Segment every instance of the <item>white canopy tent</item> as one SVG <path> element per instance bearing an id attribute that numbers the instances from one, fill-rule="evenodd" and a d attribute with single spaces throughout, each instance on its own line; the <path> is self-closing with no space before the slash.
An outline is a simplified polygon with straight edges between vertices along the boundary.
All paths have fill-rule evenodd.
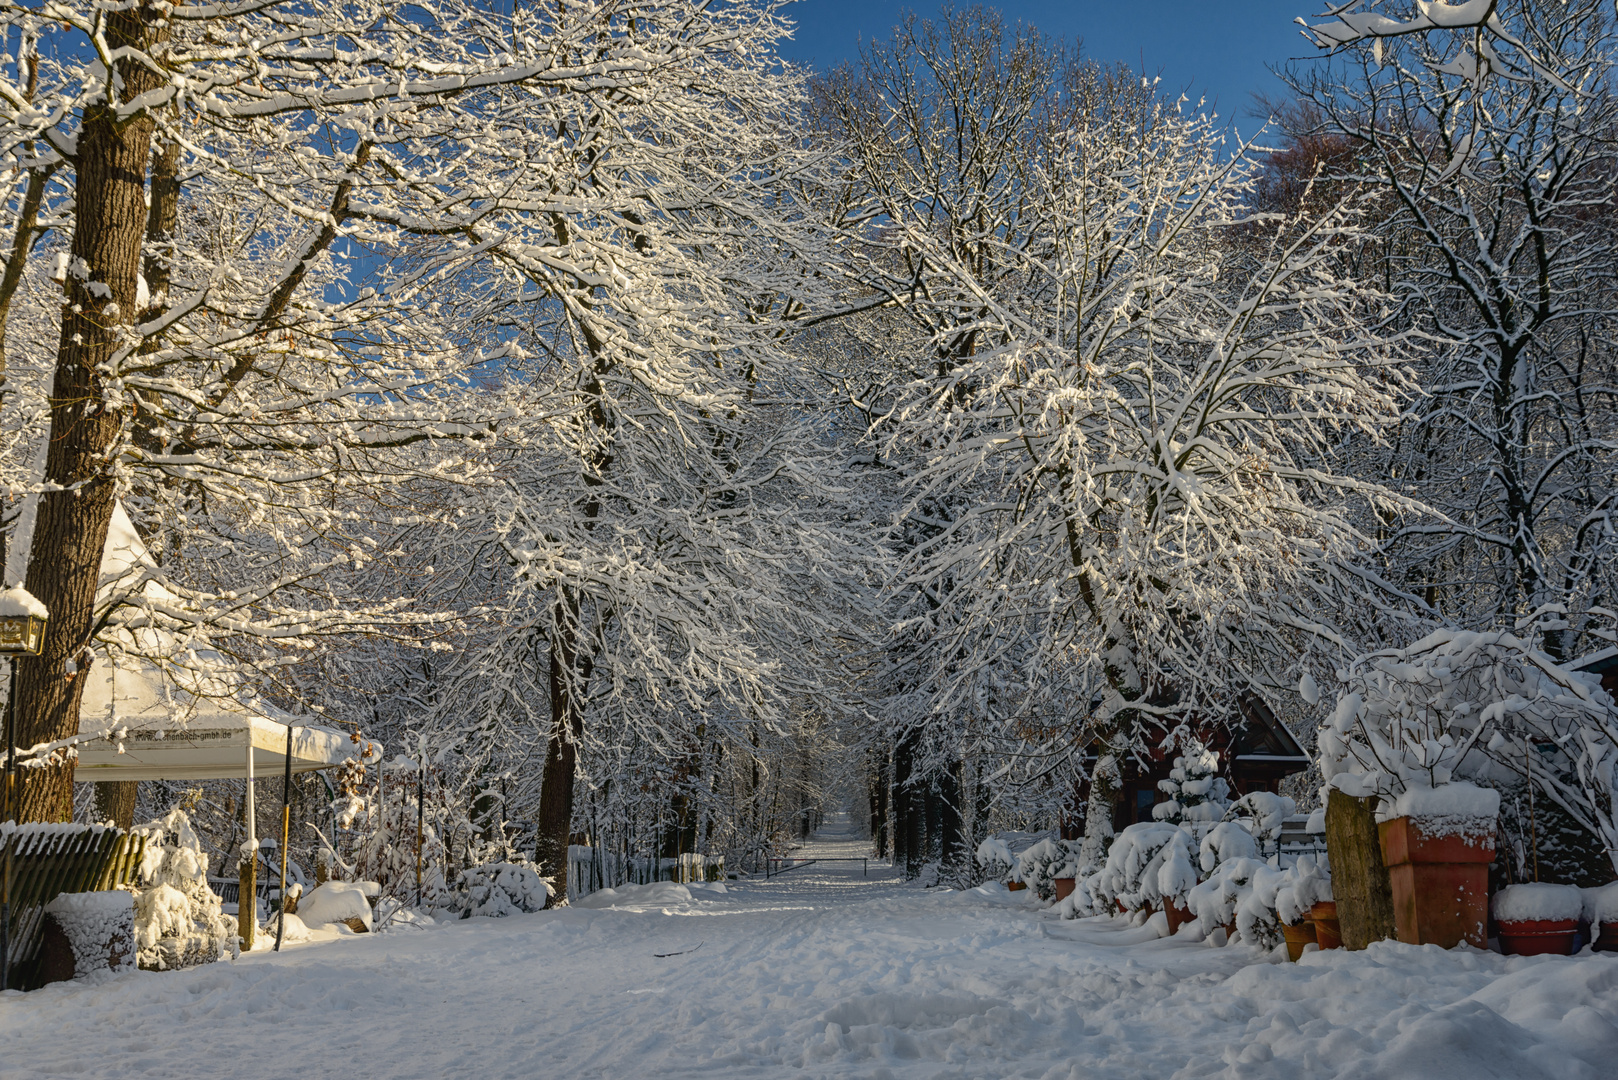
<path id="1" fill-rule="evenodd" d="M 250 706 L 232 699 L 196 698 L 174 688 L 155 667 L 143 664 L 131 670 L 99 662 L 92 668 L 81 714 L 81 732 L 118 726 L 127 729 L 123 735 L 81 743 L 75 777 L 82 781 L 197 780 L 281 775 L 285 767 L 288 726 L 292 729 L 292 772 L 300 773 L 333 767 L 353 754 L 350 739 L 340 732 L 297 720 L 259 701 Z"/>
<path id="2" fill-rule="evenodd" d="M 89 669 L 80 716 L 80 734 L 126 728 L 124 735 L 80 743 L 76 778 L 83 781 L 193 780 L 279 775 L 285 767 L 288 727 L 292 728 L 292 772 L 299 773 L 332 767 L 352 755 L 352 743 L 344 733 L 304 722 L 245 692 L 229 664 L 215 654 L 188 653 L 192 662 L 169 671 L 140 655 L 174 654 L 179 647 L 162 632 L 149 629 L 114 633 L 125 647 L 102 649 Z M 144 572 L 155 566 L 120 504 L 115 510 L 102 560 L 99 601 L 110 604 L 119 593 L 136 592 L 159 603 L 172 597 Z"/>

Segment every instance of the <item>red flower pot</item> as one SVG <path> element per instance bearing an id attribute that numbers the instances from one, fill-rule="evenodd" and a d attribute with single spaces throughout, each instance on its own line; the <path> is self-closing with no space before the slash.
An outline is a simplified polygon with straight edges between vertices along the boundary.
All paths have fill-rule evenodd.
<path id="1" fill-rule="evenodd" d="M 1076 886 L 1076 879 L 1071 877 L 1059 877 L 1053 879 L 1056 901 L 1062 901 L 1072 894 Z"/>
<path id="2" fill-rule="evenodd" d="M 1488 913 L 1488 868 L 1494 856 L 1494 833 L 1436 832 L 1420 818 L 1400 817 L 1379 824 L 1380 842 L 1391 882 L 1397 939 L 1409 944 L 1435 944 L 1448 949 L 1465 942 L 1480 948 L 1485 945 Z"/>
<path id="3" fill-rule="evenodd" d="M 1592 943 L 1594 951 L 1603 952 L 1618 952 L 1618 922 L 1609 921 L 1601 924 L 1600 933 Z"/>
<path id="4" fill-rule="evenodd" d="M 1164 909 L 1168 923 L 1170 935 L 1175 935 L 1182 926 L 1192 921 L 1193 916 L 1189 909 L 1180 902 L 1166 899 Z"/>
<path id="5" fill-rule="evenodd" d="M 1013 892 L 1026 890 L 1027 886 L 1025 882 L 1011 882 L 1007 884 L 1008 890 Z"/>
<path id="6" fill-rule="evenodd" d="M 1335 901 L 1320 901 L 1311 906 L 1309 917 L 1314 926 L 1316 942 L 1321 950 L 1342 948 L 1342 942 Z"/>
<path id="7" fill-rule="evenodd" d="M 1499 939 L 1503 952 L 1509 955 L 1571 955 L 1577 931 L 1577 919 L 1559 920 L 1526 920 L 1504 921 L 1499 922 Z"/>
<path id="8" fill-rule="evenodd" d="M 1294 963 L 1300 959 L 1306 945 L 1318 942 L 1316 925 L 1308 920 L 1304 920 L 1295 925 L 1282 924 L 1282 932 L 1286 942 L 1289 957 Z"/>

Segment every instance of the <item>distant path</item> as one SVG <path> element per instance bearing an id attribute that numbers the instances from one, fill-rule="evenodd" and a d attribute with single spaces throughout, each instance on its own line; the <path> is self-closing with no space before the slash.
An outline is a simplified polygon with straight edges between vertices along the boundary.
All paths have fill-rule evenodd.
<path id="1" fill-rule="evenodd" d="M 902 875 L 885 861 L 871 857 L 872 844 L 869 838 L 860 837 L 849 812 L 829 813 L 822 827 L 798 847 L 780 854 L 796 859 L 869 858 L 866 877 L 859 862 L 821 862 L 791 870 L 767 880 L 761 875 L 733 883 L 731 887 L 748 898 L 778 897 L 816 906 L 867 900 L 902 882 Z"/>

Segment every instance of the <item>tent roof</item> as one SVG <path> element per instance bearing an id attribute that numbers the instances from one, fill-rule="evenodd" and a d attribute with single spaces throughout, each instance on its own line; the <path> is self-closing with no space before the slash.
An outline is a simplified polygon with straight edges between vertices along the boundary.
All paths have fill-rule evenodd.
<path id="1" fill-rule="evenodd" d="M 119 659 L 100 658 L 89 670 L 81 713 L 81 731 L 88 733 L 118 724 L 128 728 L 124 738 L 88 741 L 80 745 L 75 779 L 90 781 L 241 778 L 247 775 L 247 751 L 251 742 L 255 776 L 280 774 L 284 767 L 288 726 L 293 729 L 293 772 L 331 768 L 353 754 L 351 740 L 341 732 L 303 722 L 264 701 L 230 696 L 203 696 L 183 690 L 156 665 L 129 657 Z"/>

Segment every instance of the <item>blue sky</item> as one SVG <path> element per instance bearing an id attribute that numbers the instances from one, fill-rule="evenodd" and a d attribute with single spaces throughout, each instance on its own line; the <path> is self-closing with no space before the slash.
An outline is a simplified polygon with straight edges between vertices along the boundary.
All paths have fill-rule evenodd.
<path id="1" fill-rule="evenodd" d="M 1292 19 L 1316 15 L 1324 6 L 1322 0 L 1131 0 L 1055 2 L 1048 0 L 1006 0 L 993 4 L 1011 21 L 1029 22 L 1051 36 L 1083 41 L 1085 54 L 1095 60 L 1124 61 L 1153 75 L 1162 74 L 1166 85 L 1189 88 L 1214 100 L 1221 117 L 1238 120 L 1243 131 L 1256 124 L 1247 117 L 1254 90 L 1280 96 L 1280 84 L 1266 68 L 1313 52 Z M 887 0 L 798 0 L 787 12 L 799 24 L 795 40 L 782 43 L 782 53 L 789 59 L 823 68 L 856 55 L 861 37 L 886 39 L 904 9 L 913 10 L 925 18 L 940 11 L 937 2 L 898 3 Z"/>

